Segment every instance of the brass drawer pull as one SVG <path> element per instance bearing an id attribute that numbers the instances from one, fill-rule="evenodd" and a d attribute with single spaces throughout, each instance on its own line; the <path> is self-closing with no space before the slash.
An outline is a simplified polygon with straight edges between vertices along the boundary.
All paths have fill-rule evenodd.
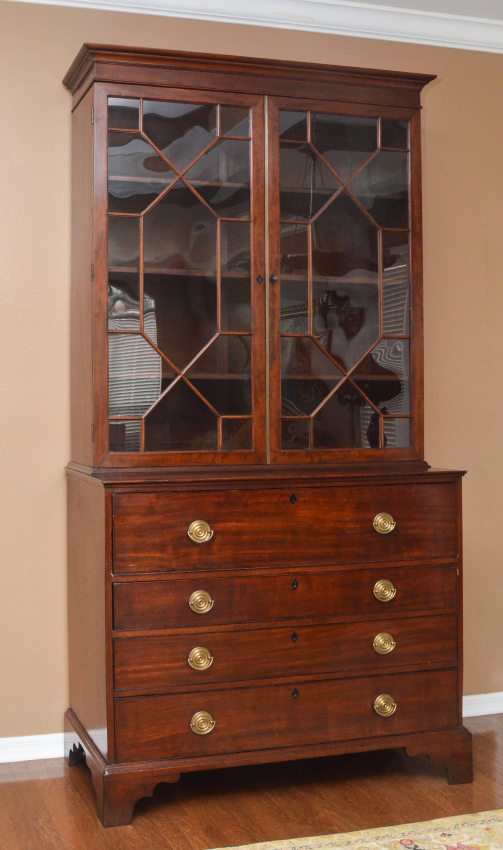
<path id="1" fill-rule="evenodd" d="M 384 655 L 389 653 L 393 651 L 396 645 L 396 643 L 391 634 L 387 633 L 379 633 L 375 638 L 373 644 L 373 648 L 376 653 Z"/>
<path id="2" fill-rule="evenodd" d="M 213 662 L 213 658 L 209 650 L 205 647 L 195 647 L 190 652 L 187 660 L 190 667 L 191 667 L 195 670 L 204 670 L 209 668 Z"/>
<path id="3" fill-rule="evenodd" d="M 374 709 L 378 715 L 384 717 L 388 717 L 394 714 L 396 710 L 397 705 L 393 697 L 388 694 L 380 694 L 376 699 L 374 703 Z"/>
<path id="4" fill-rule="evenodd" d="M 375 583 L 373 590 L 374 596 L 381 602 L 388 602 L 395 598 L 396 593 L 396 589 L 391 581 L 385 579 L 381 579 Z"/>
<path id="5" fill-rule="evenodd" d="M 214 604 L 214 601 L 209 593 L 203 590 L 196 590 L 191 595 L 188 602 L 189 606 L 194 613 L 201 614 L 208 613 L 212 608 Z"/>
<path id="6" fill-rule="evenodd" d="M 206 735 L 213 731 L 216 724 L 216 722 L 210 713 L 205 711 L 198 711 L 192 717 L 190 723 L 190 727 L 195 734 L 200 735 Z"/>
<path id="7" fill-rule="evenodd" d="M 396 522 L 390 514 L 385 512 L 381 512 L 376 515 L 373 521 L 373 526 L 376 532 L 380 534 L 388 534 L 394 530 L 396 526 Z"/>
<path id="8" fill-rule="evenodd" d="M 196 543 L 204 543 L 209 541 L 213 536 L 213 531 L 208 523 L 203 520 L 195 520 L 190 525 L 187 532 L 188 535 L 191 540 Z"/>

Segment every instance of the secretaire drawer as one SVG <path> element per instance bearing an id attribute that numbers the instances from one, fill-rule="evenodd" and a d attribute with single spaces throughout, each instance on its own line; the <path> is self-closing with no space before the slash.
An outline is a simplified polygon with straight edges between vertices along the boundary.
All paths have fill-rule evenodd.
<path id="1" fill-rule="evenodd" d="M 200 579 L 132 581 L 114 583 L 114 626 L 116 630 L 153 629 L 267 621 L 282 619 L 366 614 L 401 613 L 456 606 L 458 602 L 456 565 L 444 565 L 435 567 L 366 569 L 304 573 L 300 570 L 290 571 L 277 575 L 246 575 L 229 578 L 215 578 L 207 574 Z"/>
<path id="2" fill-rule="evenodd" d="M 113 537 L 114 571 L 118 573 L 223 568 L 240 566 L 301 565 L 412 559 L 453 558 L 457 556 L 457 504 L 455 483 L 426 483 L 345 486 L 312 488 L 191 492 L 116 493 L 113 498 Z M 378 533 L 372 524 L 379 513 L 390 514 L 397 524 L 390 533 Z M 206 542 L 194 542 L 188 535 L 189 526 L 198 520 L 207 523 Z M 204 538 L 206 526 L 197 526 L 194 536 Z"/>
<path id="3" fill-rule="evenodd" d="M 382 670 L 395 666 L 412 664 L 424 666 L 440 662 L 455 664 L 458 658 L 457 615 L 432 616 L 321 625 L 235 630 L 231 632 L 198 630 L 191 633 L 114 639 L 114 676 L 116 690 L 191 685 L 325 673 L 357 669 Z"/>
<path id="4" fill-rule="evenodd" d="M 292 746 L 443 729 L 457 725 L 457 669 L 403 674 L 382 674 L 377 676 L 296 683 L 293 679 L 287 684 L 184 694 L 117 698 L 115 702 L 116 757 L 119 762 L 184 757 Z M 374 707 L 376 699 L 385 694 L 395 702 L 396 710 L 388 716 L 379 716 Z M 393 706 L 387 699 L 377 704 L 384 710 Z"/>

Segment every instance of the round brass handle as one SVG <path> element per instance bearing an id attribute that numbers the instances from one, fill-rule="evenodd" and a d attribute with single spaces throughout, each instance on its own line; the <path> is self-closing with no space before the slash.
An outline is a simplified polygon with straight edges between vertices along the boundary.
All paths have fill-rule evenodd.
<path id="1" fill-rule="evenodd" d="M 209 668 L 213 662 L 213 658 L 209 650 L 205 647 L 195 647 L 190 652 L 187 660 L 190 667 L 191 667 L 195 670 L 204 670 Z"/>
<path id="2" fill-rule="evenodd" d="M 204 543 L 209 541 L 213 536 L 213 531 L 208 523 L 203 520 L 195 520 L 190 525 L 187 532 L 188 535 L 191 540 L 196 543 Z"/>
<path id="3" fill-rule="evenodd" d="M 214 604 L 214 601 L 209 593 L 203 590 L 196 590 L 191 595 L 188 602 L 189 606 L 194 613 L 201 614 L 208 613 L 212 608 Z"/>
<path id="4" fill-rule="evenodd" d="M 375 638 L 373 644 L 373 648 L 376 653 L 384 655 L 389 653 L 393 651 L 396 645 L 396 643 L 391 634 L 387 633 L 379 633 Z"/>
<path id="5" fill-rule="evenodd" d="M 396 589 L 391 581 L 385 579 L 381 579 L 375 583 L 373 590 L 375 597 L 381 602 L 388 602 L 395 598 L 396 593 Z"/>
<path id="6" fill-rule="evenodd" d="M 390 513 L 382 512 L 376 515 L 373 521 L 373 526 L 376 532 L 383 534 L 387 534 L 393 531 L 396 526 L 396 522 Z"/>
<path id="7" fill-rule="evenodd" d="M 190 723 L 190 727 L 193 732 L 198 735 L 206 735 L 213 731 L 216 724 L 216 722 L 210 713 L 205 711 L 198 711 L 192 717 Z"/>
<path id="8" fill-rule="evenodd" d="M 384 717 L 388 717 L 394 714 L 396 710 L 397 705 L 393 697 L 388 694 L 380 694 L 376 699 L 374 703 L 374 709 L 378 715 Z"/>

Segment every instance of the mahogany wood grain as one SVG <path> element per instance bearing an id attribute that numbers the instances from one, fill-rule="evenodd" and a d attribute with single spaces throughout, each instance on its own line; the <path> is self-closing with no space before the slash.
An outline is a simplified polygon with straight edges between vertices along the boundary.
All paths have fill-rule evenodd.
<path id="1" fill-rule="evenodd" d="M 190 634 L 114 639 L 114 669 L 116 690 L 142 688 L 152 690 L 173 685 L 205 685 L 210 682 L 224 682 L 331 672 L 345 670 L 366 669 L 371 672 L 408 664 L 427 666 L 434 662 L 457 663 L 456 615 L 406 618 L 314 626 L 295 625 L 287 627 L 214 633 L 210 630 L 201 629 Z M 192 649 L 199 646 L 207 647 L 213 659 L 211 666 L 205 670 L 192 669 L 187 660 Z M 397 644 L 390 654 L 379 654 L 373 648 L 374 637 L 383 632 L 389 632 Z"/>
<path id="2" fill-rule="evenodd" d="M 185 627 L 205 628 L 212 625 L 228 623 L 264 622 L 289 618 L 295 621 L 301 618 L 367 614 L 402 613 L 451 607 L 458 604 L 457 570 L 455 564 L 435 567 L 411 568 L 391 568 L 384 570 L 356 570 L 303 573 L 301 569 L 273 576 L 243 576 L 236 578 L 216 578 L 206 575 L 199 581 L 183 580 L 114 583 L 114 629 L 121 630 Z M 209 593 L 214 603 L 212 609 L 203 614 L 194 613 L 188 605 L 191 594 L 199 589 Z M 373 589 L 378 579 L 389 579 L 396 588 L 396 596 L 391 600 L 383 603 L 374 597 Z"/>
<path id="3" fill-rule="evenodd" d="M 298 565 L 393 560 L 404 557 L 419 558 L 439 557 L 454 558 L 457 554 L 457 503 L 455 486 L 437 484 L 411 485 L 393 484 L 355 488 L 349 484 L 336 488 L 306 489 L 296 493 L 281 488 L 258 491 L 204 492 L 203 488 L 197 493 L 154 493 L 118 494 L 114 496 L 114 569 L 116 573 L 220 567 L 290 564 Z M 208 521 L 214 533 L 212 540 L 202 544 L 194 543 L 187 535 L 188 526 L 196 519 Z M 396 528 L 390 534 L 380 535 L 373 528 L 374 517 L 381 511 L 390 512 L 396 521 Z"/>

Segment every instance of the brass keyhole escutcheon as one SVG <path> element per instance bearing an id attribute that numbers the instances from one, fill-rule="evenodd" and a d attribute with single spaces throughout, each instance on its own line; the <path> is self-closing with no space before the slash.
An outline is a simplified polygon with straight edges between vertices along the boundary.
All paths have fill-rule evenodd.
<path id="1" fill-rule="evenodd" d="M 396 593 L 396 589 L 391 581 L 385 579 L 381 579 L 375 583 L 373 590 L 374 596 L 381 602 L 388 602 L 395 598 Z"/>
<path id="2" fill-rule="evenodd" d="M 191 667 L 195 670 L 206 670 L 213 664 L 213 658 L 209 650 L 205 647 L 195 647 L 190 652 L 187 660 L 190 667 Z"/>
<path id="3" fill-rule="evenodd" d="M 389 653 L 393 651 L 396 645 L 396 643 L 391 634 L 387 633 L 379 633 L 375 638 L 373 644 L 373 648 L 376 653 L 384 655 Z"/>
<path id="4" fill-rule="evenodd" d="M 205 711 L 198 711 L 192 717 L 190 723 L 190 727 L 195 734 L 200 735 L 206 735 L 213 731 L 216 724 L 216 722 L 210 713 Z"/>
<path id="5" fill-rule="evenodd" d="M 213 531 L 208 523 L 203 520 L 195 520 L 190 525 L 187 532 L 188 535 L 191 540 L 196 543 L 204 543 L 209 541 L 213 536 Z"/>
<path id="6" fill-rule="evenodd" d="M 388 694 L 380 694 L 376 699 L 374 703 L 374 709 L 378 715 L 384 717 L 388 717 L 394 714 L 396 710 L 397 705 L 393 697 Z"/>
<path id="7" fill-rule="evenodd" d="M 212 608 L 214 604 L 214 601 L 209 593 L 203 590 L 196 590 L 191 595 L 188 602 L 189 606 L 194 613 L 201 614 L 208 613 Z"/>
<path id="8" fill-rule="evenodd" d="M 373 521 L 373 526 L 376 532 L 380 534 L 386 534 L 390 533 L 394 530 L 396 526 L 396 522 L 390 513 L 382 512 L 376 515 Z"/>

